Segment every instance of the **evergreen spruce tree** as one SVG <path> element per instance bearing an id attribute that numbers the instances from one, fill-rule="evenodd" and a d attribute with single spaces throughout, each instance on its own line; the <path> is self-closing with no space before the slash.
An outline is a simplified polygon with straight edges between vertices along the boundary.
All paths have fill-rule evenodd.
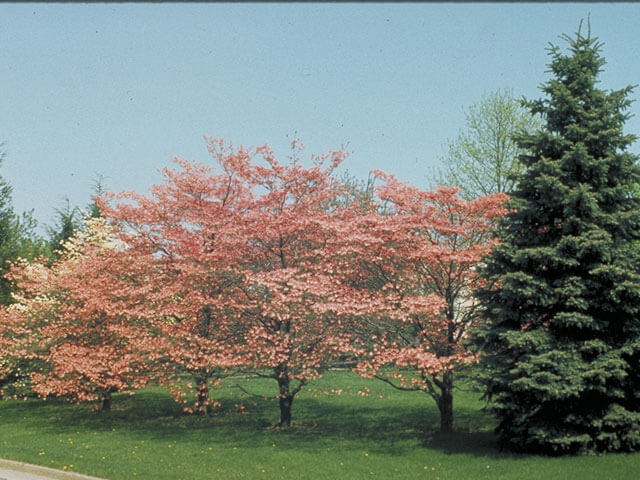
<path id="1" fill-rule="evenodd" d="M 76 207 L 71 208 L 68 197 L 64 197 L 64 206 L 60 208 L 56 208 L 55 211 L 57 217 L 55 226 L 46 228 L 49 238 L 49 243 L 53 256 L 57 258 L 62 254 L 63 249 L 62 244 L 76 233 L 76 232 L 82 225 L 82 221 L 80 209 Z"/>
<path id="2" fill-rule="evenodd" d="M 490 284 L 477 295 L 486 302 L 488 325 L 479 335 L 487 393 L 499 421 L 497 430 L 504 448 L 554 454 L 640 450 L 640 244 L 640 201 L 635 186 L 640 179 L 637 157 L 626 150 L 636 137 L 622 134 L 632 86 L 609 93 L 597 88 L 598 75 L 604 63 L 597 39 L 578 31 L 575 39 L 565 36 L 570 52 L 564 55 L 557 46 L 550 46 L 552 79 L 541 87 L 547 98 L 526 103 L 533 114 L 541 114 L 546 125 L 534 134 L 521 134 L 519 142 L 526 154 L 520 156 L 525 168 L 511 202 L 512 212 L 503 220 L 502 243 L 487 260 L 484 273 Z"/>
<path id="3" fill-rule="evenodd" d="M 55 212 L 57 217 L 55 225 L 47 228 L 49 239 L 49 245 L 53 258 L 58 258 L 62 251 L 62 244 L 75 234 L 80 229 L 84 228 L 83 217 L 96 218 L 101 217 L 102 213 L 98 205 L 95 197 L 102 196 L 106 191 L 104 187 L 104 176 L 98 175 L 92 188 L 93 193 L 91 202 L 87 206 L 85 211 L 76 206 L 72 208 L 69 201 L 68 197 L 64 198 L 64 206 L 61 208 L 56 208 Z"/>

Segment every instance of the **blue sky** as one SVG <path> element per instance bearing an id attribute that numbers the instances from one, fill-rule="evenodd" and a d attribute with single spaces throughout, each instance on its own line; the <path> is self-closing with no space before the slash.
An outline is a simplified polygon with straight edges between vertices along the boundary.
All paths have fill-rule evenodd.
<path id="1" fill-rule="evenodd" d="M 600 82 L 605 90 L 640 83 L 640 4 L 569 3 L 565 4 L 428 4 L 294 4 L 195 4 L 0 4 L 0 138 L 8 155 L 0 172 L 13 186 L 16 211 L 33 210 L 41 224 L 52 224 L 55 209 L 68 197 L 72 205 L 87 205 L 96 173 L 104 175 L 108 189 L 145 191 L 162 178 L 158 172 L 176 156 L 202 162 L 210 161 L 202 136 L 222 137 L 236 145 L 254 146 L 268 143 L 284 158 L 288 152 L 289 136 L 297 134 L 310 153 L 321 153 L 347 143 L 352 154 L 343 167 L 362 179 L 370 169 L 381 169 L 421 187 L 428 187 L 448 143 L 464 127 L 466 108 L 497 88 L 512 88 L 519 97 L 540 98 L 539 85 L 548 79 L 548 42 L 564 46 L 558 35 L 575 33 L 581 19 L 590 14 L 592 33 L 604 42 L 602 52 L 607 61 Z M 626 132 L 640 134 L 639 103 L 634 103 Z"/>

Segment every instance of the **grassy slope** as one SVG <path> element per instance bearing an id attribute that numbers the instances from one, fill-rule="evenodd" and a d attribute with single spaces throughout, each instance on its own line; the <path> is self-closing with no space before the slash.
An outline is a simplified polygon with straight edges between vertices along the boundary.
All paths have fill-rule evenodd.
<path id="1" fill-rule="evenodd" d="M 59 401 L 0 401 L 0 457 L 29 462 L 96 475 L 115 480 L 144 479 L 198 480 L 247 478 L 272 479 L 353 479 L 376 478 L 411 479 L 537 479 L 544 478 L 616 480 L 635 479 L 640 468 L 640 454 L 568 458 L 517 456 L 499 452 L 495 447 L 492 419 L 480 411 L 482 405 L 474 393 L 459 391 L 456 397 L 456 433 L 449 435 L 435 433 L 439 424 L 437 408 L 425 394 L 398 392 L 378 382 L 363 380 L 349 373 L 333 373 L 297 396 L 294 406 L 294 428 L 283 432 L 272 427 L 279 417 L 276 401 L 247 396 L 234 386 L 239 381 L 230 379 L 212 394 L 223 404 L 209 417 L 186 416 L 163 390 L 150 389 L 131 397 L 116 397 L 112 412 L 94 413 L 86 406 L 67 405 Z M 259 393 L 274 394 L 275 382 L 255 379 L 241 381 L 244 388 Z M 346 390 L 342 395 L 323 395 L 320 390 L 333 387 Z M 249 413 L 242 416 L 235 405 L 242 401 Z M 367 399 L 357 393 L 368 386 L 372 393 Z"/>

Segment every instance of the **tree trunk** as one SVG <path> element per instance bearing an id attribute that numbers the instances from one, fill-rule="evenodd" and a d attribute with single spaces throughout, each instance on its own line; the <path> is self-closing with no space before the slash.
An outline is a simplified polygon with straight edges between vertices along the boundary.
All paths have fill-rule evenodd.
<path id="1" fill-rule="evenodd" d="M 111 394 L 112 393 L 108 392 L 102 397 L 101 411 L 110 411 L 111 409 Z"/>
<path id="2" fill-rule="evenodd" d="M 291 414 L 293 399 L 292 395 L 283 396 L 281 395 L 279 403 L 280 403 L 280 421 L 279 426 L 284 427 L 289 427 L 291 424 L 291 419 L 292 415 Z"/>
<path id="3" fill-rule="evenodd" d="M 451 433 L 453 430 L 453 379 L 451 371 L 443 374 L 441 393 L 437 402 L 440 413 L 440 418 L 441 422 L 440 431 L 443 433 Z"/>
<path id="4" fill-rule="evenodd" d="M 289 427 L 291 424 L 293 396 L 290 390 L 290 378 L 285 374 L 277 377 L 279 388 L 280 421 L 279 426 L 284 427 Z"/>

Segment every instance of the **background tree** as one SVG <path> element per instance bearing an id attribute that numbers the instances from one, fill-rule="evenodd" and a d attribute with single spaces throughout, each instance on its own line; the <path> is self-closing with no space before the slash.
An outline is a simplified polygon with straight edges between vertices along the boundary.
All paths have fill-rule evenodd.
<path id="1" fill-rule="evenodd" d="M 98 218 L 102 216 L 102 212 L 99 206 L 97 199 L 105 195 L 106 191 L 106 177 L 102 174 L 98 173 L 94 178 L 92 189 L 93 194 L 92 199 L 86 208 L 87 213 L 90 218 Z"/>
<path id="2" fill-rule="evenodd" d="M 71 208 L 68 197 L 65 197 L 63 206 L 54 210 L 57 217 L 55 225 L 47 228 L 50 248 L 54 255 L 58 255 L 62 254 L 64 250 L 63 245 L 82 225 L 82 219 L 80 209 L 76 207 Z"/>
<path id="3" fill-rule="evenodd" d="M 73 236 L 77 230 L 83 227 L 83 211 L 77 206 L 71 207 L 69 199 L 65 197 L 63 206 L 55 209 L 56 219 L 54 226 L 46 228 L 49 239 L 49 246 L 54 256 L 58 256 L 64 252 L 63 245 L 65 241 Z M 84 211 L 84 215 L 90 218 L 98 218 L 102 216 L 102 213 L 95 198 L 104 195 L 106 191 L 104 187 L 104 177 L 98 174 L 92 187 L 93 193 L 92 199 Z"/>
<path id="4" fill-rule="evenodd" d="M 635 136 L 622 134 L 631 87 L 609 92 L 597 88 L 598 75 L 604 63 L 597 40 L 579 31 L 574 39 L 565 36 L 571 54 L 564 54 L 555 46 L 550 47 L 552 79 L 541 87 L 547 98 L 527 103 L 533 114 L 541 114 L 545 120 L 544 130 L 520 138 L 519 145 L 526 153 L 519 158 L 526 168 L 513 194 L 512 211 L 506 218 L 501 233 L 502 243 L 488 259 L 484 274 L 490 286 L 480 292 L 491 321 L 480 337 L 485 355 L 482 360 L 488 394 L 499 420 L 498 431 L 503 445 L 514 449 L 558 453 L 634 450 L 640 449 L 640 252 L 633 246 L 640 236 L 640 201 L 633 189 L 640 176 L 636 156 L 627 151 Z"/>
<path id="5" fill-rule="evenodd" d="M 480 101 L 470 106 L 466 118 L 466 129 L 460 132 L 457 138 L 449 143 L 447 154 L 439 160 L 446 166 L 437 176 L 437 184 L 462 187 L 462 195 L 468 199 L 493 193 L 510 193 L 515 187 L 522 168 L 519 156 L 523 152 L 522 147 L 515 139 L 516 135 L 525 132 L 531 133 L 541 126 L 540 116 L 533 115 L 522 106 L 520 101 L 516 99 L 511 89 L 503 89 L 491 93 Z"/>
<path id="6" fill-rule="evenodd" d="M 37 223 L 30 213 L 17 214 L 14 210 L 12 202 L 12 187 L 0 175 L 0 304 L 7 304 L 12 302 L 11 295 L 12 289 L 10 283 L 5 277 L 9 269 L 8 262 L 21 257 L 29 259 L 46 252 L 45 242 L 36 235 L 35 230 Z M 4 149 L 2 144 L 0 144 L 0 167 L 6 156 Z"/>
<path id="7" fill-rule="evenodd" d="M 360 179 L 345 171 L 336 181 L 340 186 L 339 192 L 326 207 L 330 209 L 345 208 L 353 202 L 359 204 L 365 210 L 373 205 L 375 194 L 375 179 L 371 173 L 366 180 Z"/>

